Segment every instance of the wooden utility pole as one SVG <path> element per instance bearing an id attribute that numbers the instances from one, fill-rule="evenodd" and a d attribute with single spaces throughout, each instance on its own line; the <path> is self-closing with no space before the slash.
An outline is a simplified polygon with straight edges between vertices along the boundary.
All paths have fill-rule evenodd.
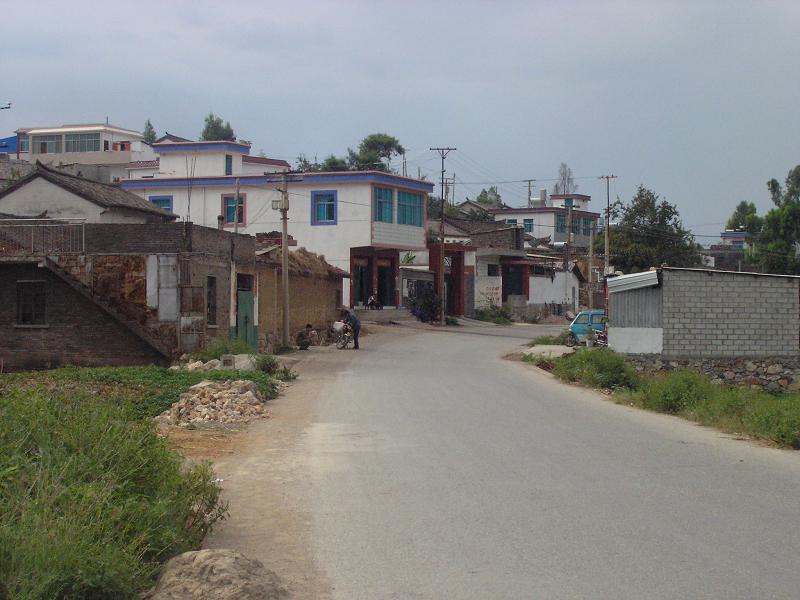
<path id="1" fill-rule="evenodd" d="M 618 177 L 612 174 L 610 175 L 601 176 L 598 178 L 606 180 L 607 196 L 607 205 L 605 217 L 604 237 L 605 245 L 604 251 L 605 255 L 604 270 L 604 276 L 607 276 L 610 266 L 610 180 Z"/>
<path id="2" fill-rule="evenodd" d="M 444 229 L 445 207 L 445 158 L 450 151 L 456 150 L 456 148 L 446 147 L 433 147 L 429 150 L 439 152 L 441 159 L 441 200 L 440 223 L 440 251 L 438 275 L 439 290 L 440 296 L 440 324 L 445 325 L 446 300 L 445 285 L 445 240 Z"/>
<path id="3" fill-rule="evenodd" d="M 281 246 L 282 282 L 283 301 L 282 320 L 282 346 L 285 347 L 289 346 L 289 280 L 288 253 L 288 211 L 289 207 L 288 186 L 288 180 L 287 176 L 284 172 L 282 175 L 282 187 L 281 191 L 282 195 L 280 208 L 282 225 Z"/>
<path id="4" fill-rule="evenodd" d="M 527 182 L 528 186 L 527 207 L 531 209 L 533 201 L 532 196 L 532 184 L 537 180 L 533 179 L 529 179 L 527 180 L 523 180 Z"/>
<path id="5" fill-rule="evenodd" d="M 572 198 L 568 198 L 564 200 L 567 207 L 567 216 L 566 223 L 567 239 L 565 247 L 564 264 L 564 278 L 565 304 L 569 302 L 570 298 L 569 291 L 569 280 L 568 276 L 569 268 L 571 246 L 572 230 Z"/>

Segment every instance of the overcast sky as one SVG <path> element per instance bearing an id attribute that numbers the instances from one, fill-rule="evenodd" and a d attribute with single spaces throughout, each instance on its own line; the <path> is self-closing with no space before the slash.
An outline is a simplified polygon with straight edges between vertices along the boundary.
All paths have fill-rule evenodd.
<path id="1" fill-rule="evenodd" d="M 293 161 L 301 151 L 311 157 L 343 152 L 370 132 L 390 132 L 406 146 L 410 174 L 421 170 L 435 181 L 439 163 L 429 146 L 455 146 L 446 166 L 463 184 L 456 194 L 473 196 L 492 182 L 536 178 L 549 188 L 561 162 L 569 163 L 581 192 L 593 195 L 592 206 L 599 211 L 605 204 L 605 186 L 596 176 L 609 173 L 619 175 L 610 192 L 628 200 L 640 182 L 679 206 L 684 223 L 700 234 L 715 235 L 740 199 L 754 200 L 762 211 L 770 208 L 765 182 L 773 176 L 782 181 L 789 169 L 800 162 L 800 2 L 593 2 L 235 2 L 8 2 L 1 0 L 3 30 L 0 40 L 0 99 L 13 101 L 13 109 L 0 112 L 0 137 L 19 127 L 108 120 L 138 130 L 149 117 L 158 131 L 196 138 L 209 110 L 231 121 L 238 136 L 253 142 L 253 151 Z M 504 201 L 515 206 L 525 201 L 526 184 L 506 183 L 499 185 Z"/>

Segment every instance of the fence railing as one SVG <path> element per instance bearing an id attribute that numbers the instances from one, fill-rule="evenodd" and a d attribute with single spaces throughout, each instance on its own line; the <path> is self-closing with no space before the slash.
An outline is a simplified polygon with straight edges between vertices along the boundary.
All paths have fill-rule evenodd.
<path id="1" fill-rule="evenodd" d="M 0 256 L 35 256 L 55 254 L 79 254 L 84 252 L 85 246 L 85 220 L 79 219 L 0 219 Z"/>

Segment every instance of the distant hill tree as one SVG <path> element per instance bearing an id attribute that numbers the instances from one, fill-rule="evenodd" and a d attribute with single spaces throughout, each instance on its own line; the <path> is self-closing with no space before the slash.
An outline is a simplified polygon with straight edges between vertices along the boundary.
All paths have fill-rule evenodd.
<path id="1" fill-rule="evenodd" d="M 157 137 L 156 132 L 150 120 L 148 119 L 145 124 L 143 132 L 144 141 L 148 144 L 154 143 Z"/>
<path id="2" fill-rule="evenodd" d="M 228 121 L 223 122 L 222 118 L 216 115 L 212 112 L 206 116 L 203 130 L 200 137 L 200 141 L 216 141 L 220 140 L 235 141 L 236 139 L 234 131 Z"/>
<path id="3" fill-rule="evenodd" d="M 503 207 L 502 197 L 498 191 L 496 186 L 492 186 L 487 189 L 482 189 L 480 193 L 475 197 L 475 202 L 488 207 Z"/>
<path id="4" fill-rule="evenodd" d="M 569 194 L 577 192 L 578 186 L 574 181 L 572 171 L 567 165 L 566 163 L 562 162 L 559 168 L 558 179 L 553 187 L 553 194 Z"/>

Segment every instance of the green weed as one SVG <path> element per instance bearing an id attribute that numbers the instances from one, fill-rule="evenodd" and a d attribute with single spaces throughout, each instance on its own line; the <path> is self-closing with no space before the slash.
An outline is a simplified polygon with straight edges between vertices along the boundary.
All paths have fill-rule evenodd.
<path id="1" fill-rule="evenodd" d="M 571 335 L 570 330 L 564 330 L 563 332 L 555 336 L 551 335 L 540 336 L 529 342 L 528 346 L 532 347 L 538 345 L 567 345 L 567 340 Z"/>
<path id="2" fill-rule="evenodd" d="M 634 369 L 627 364 L 622 356 L 604 348 L 595 350 L 586 350 L 580 349 L 573 354 L 556 359 L 553 373 L 560 379 L 572 382 L 578 382 L 587 386 L 605 389 L 637 388 L 639 381 Z"/>
<path id="3" fill-rule="evenodd" d="M 189 354 L 190 360 L 206 362 L 213 359 L 220 359 L 222 355 L 229 354 L 254 354 L 254 349 L 241 339 L 225 337 L 217 337 L 210 341 L 206 348 L 198 350 Z"/>
<path id="4" fill-rule="evenodd" d="M 481 321 L 492 322 L 499 325 L 506 325 L 512 323 L 512 315 L 509 308 L 496 305 L 491 305 L 487 308 L 479 308 L 475 310 L 475 319 Z"/>

